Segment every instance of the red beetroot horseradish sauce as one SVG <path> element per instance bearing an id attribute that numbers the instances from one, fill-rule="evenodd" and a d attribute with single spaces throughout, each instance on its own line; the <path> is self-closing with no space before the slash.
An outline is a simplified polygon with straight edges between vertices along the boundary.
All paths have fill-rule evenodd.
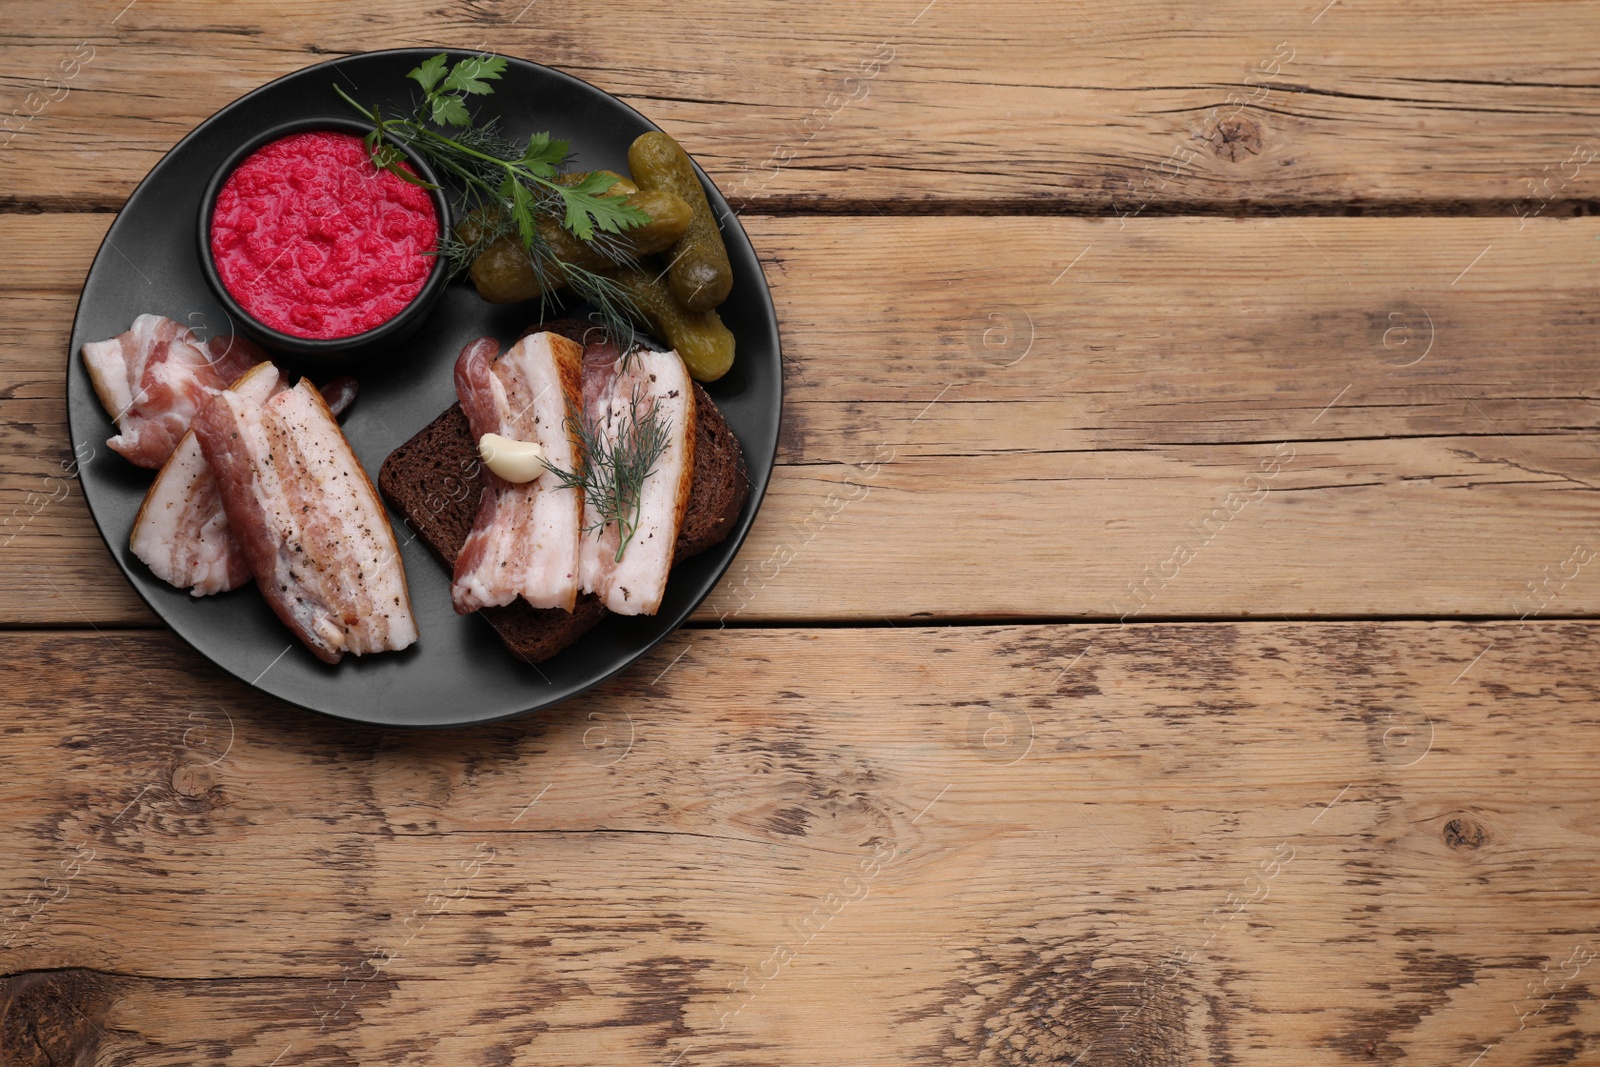
<path id="1" fill-rule="evenodd" d="M 228 292 L 258 321 L 283 333 L 311 339 L 346 338 L 377 327 L 402 311 L 424 286 L 434 265 L 440 222 L 430 193 L 374 166 L 360 137 L 342 132 L 316 131 L 289 135 L 254 151 L 227 179 L 217 197 L 210 230 L 210 246 L 217 271 Z"/>

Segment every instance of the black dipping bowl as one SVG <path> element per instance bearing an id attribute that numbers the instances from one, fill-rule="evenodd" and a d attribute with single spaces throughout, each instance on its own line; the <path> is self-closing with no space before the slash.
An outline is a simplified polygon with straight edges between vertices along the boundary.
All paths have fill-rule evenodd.
<path id="1" fill-rule="evenodd" d="M 372 132 L 372 124 L 356 119 L 334 118 L 308 118 L 272 127 L 247 139 L 225 159 L 209 180 L 200 201 L 198 234 L 199 258 L 204 277 L 217 298 L 241 331 L 272 353 L 292 358 L 303 369 L 317 371 L 341 371 L 410 337 L 422 325 L 445 288 L 449 276 L 437 256 L 430 275 L 413 300 L 396 315 L 372 329 L 346 337 L 315 339 L 288 334 L 262 323 L 241 306 L 224 285 L 218 273 L 211 250 L 210 233 L 216 200 L 226 180 L 254 151 L 291 134 L 318 131 L 344 132 L 363 137 Z M 416 173 L 433 186 L 431 193 L 440 227 L 439 241 L 450 231 L 449 206 L 440 183 L 430 165 L 411 148 L 390 141 L 402 150 Z"/>

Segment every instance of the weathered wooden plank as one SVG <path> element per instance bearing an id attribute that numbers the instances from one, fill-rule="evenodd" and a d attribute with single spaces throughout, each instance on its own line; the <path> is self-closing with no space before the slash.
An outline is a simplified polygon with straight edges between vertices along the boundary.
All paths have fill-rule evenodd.
<path id="1" fill-rule="evenodd" d="M 1579 546 L 1597 551 L 1594 343 L 1598 222 L 1454 220 L 1140 220 L 1125 229 L 1084 219 L 750 219 L 773 286 L 785 337 L 787 391 L 781 466 L 750 542 L 701 617 L 709 620 L 986 616 L 1406 614 L 1574 614 L 1600 610 Z M 149 621 L 99 542 L 73 485 L 51 479 L 70 458 L 63 425 L 63 363 L 76 283 L 106 223 L 103 216 L 51 215 L 0 219 L 0 236 L 21 260 L 1 291 L 0 522 L 13 515 L 0 555 L 0 620 L 78 625 Z M 928 256 L 928 248 L 963 249 L 961 265 Z"/>
<path id="2" fill-rule="evenodd" d="M 370 1062 L 1067 1063 L 1091 1050 L 1108 1063 L 1465 1063 L 1487 1047 L 1507 1063 L 1581 1058 L 1598 1037 L 1591 962 L 1600 950 L 1591 893 L 1600 858 L 1589 815 L 1600 800 L 1593 624 L 1170 624 L 692 633 L 670 643 L 622 679 L 544 719 L 438 734 L 344 727 L 284 708 L 216 674 L 164 633 L 14 634 L 0 669 L 4 868 L 0 868 L 1 1035 L 55 1035 L 50 1062 L 70 1062 L 99 1038 L 98 1058 L 157 1063 Z"/>
<path id="3" fill-rule="evenodd" d="M 1498 202 L 1497 211 L 1565 211 L 1600 194 L 1600 67 L 1590 43 L 1600 22 L 1596 3 L 1553 0 L 1402 0 L 1360 5 L 1239 0 L 988 4 L 975 0 L 901 0 L 812 8 L 717 1 L 688 7 L 629 0 L 580 7 L 497 0 L 332 5 L 305 0 L 249 0 L 205 11 L 173 0 L 111 0 L 69 5 L 13 0 L 0 17 L 9 70 L 0 88 L 5 203 L 116 204 L 175 141 L 213 111 L 265 81 L 336 54 L 398 46 L 487 47 L 554 65 L 623 97 L 679 136 L 719 183 L 740 200 L 767 206 L 941 201 L 973 207 L 1032 205 L 1119 215 L 1207 206 L 1255 208 L 1356 202 L 1433 205 Z"/>

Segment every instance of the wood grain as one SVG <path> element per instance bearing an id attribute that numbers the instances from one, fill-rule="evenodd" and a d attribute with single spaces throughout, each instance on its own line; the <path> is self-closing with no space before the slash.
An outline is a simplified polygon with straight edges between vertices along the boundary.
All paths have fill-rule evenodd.
<path id="1" fill-rule="evenodd" d="M 681 139 L 732 196 L 765 209 L 946 205 L 961 210 L 1058 210 L 1099 214 L 1206 210 L 1451 209 L 1572 213 L 1600 195 L 1600 64 L 1590 44 L 1600 21 L 1596 3 L 1539 0 L 1393 0 L 1378 4 L 1084 0 L 996 5 L 975 0 L 899 0 L 814 8 L 717 0 L 692 6 L 631 0 L 580 6 L 490 0 L 444 5 L 422 1 L 333 5 L 307 0 L 245 0 L 207 11 L 173 0 L 101 0 L 79 4 L 9 0 L 0 19 L 9 57 L 0 102 L 17 135 L 0 156 L 4 203 L 19 207 L 116 206 L 167 148 L 212 112 L 272 78 L 342 53 L 403 46 L 490 48 L 562 68 L 628 100 Z"/>
<path id="2" fill-rule="evenodd" d="M 880 0 L 866 4 L 422 2 L 9 0 L 0 11 L 0 248 L 0 790 L 0 1065 L 698 1064 L 1269 1065 L 1586 1063 L 1597 1057 L 1600 692 L 1600 609 L 1596 343 L 1600 196 L 1600 3 L 1590 0 L 1191 2 Z M 115 210 L 161 154 L 209 114 L 269 79 L 352 51 L 408 46 L 491 48 L 554 65 L 621 96 L 682 140 L 745 215 L 783 324 L 786 396 L 778 469 L 750 541 L 695 621 L 618 679 L 539 718 L 428 734 L 344 725 L 288 708 L 220 674 L 155 623 L 122 579 L 65 469 L 64 360 L 81 281 Z"/>
<path id="3" fill-rule="evenodd" d="M 1600 550 L 1594 348 L 1600 220 L 1141 219 L 1127 225 L 1072 219 L 751 219 L 747 222 L 772 284 L 784 335 L 787 389 L 780 466 L 750 542 L 699 618 L 710 623 L 820 619 L 1282 615 L 1572 615 L 1597 611 L 1600 592 L 1579 549 Z M 0 555 L 0 619 L 33 624 L 123 625 L 149 622 L 90 523 L 75 486 L 49 480 L 71 456 L 63 425 L 63 362 L 77 285 L 107 222 L 102 215 L 0 217 L 0 237 L 20 267 L 0 283 L 0 358 L 7 380 L 0 406 L 0 516 L 16 516 Z M 961 251 L 959 262 L 928 254 L 929 248 Z"/>
<path id="4" fill-rule="evenodd" d="M 1206 624 L 684 633 L 619 680 L 547 718 L 437 734 L 344 727 L 276 704 L 217 674 L 165 633 L 14 634 L 0 668 L 3 843 L 0 1007 L 7 1062 L 22 1062 L 29 1034 L 49 1048 L 36 1062 L 295 1063 L 1045 1063 L 1264 1064 L 1465 1063 L 1487 1046 L 1504 1062 L 1583 1061 L 1600 1037 L 1594 994 L 1597 768 L 1595 624 Z"/>

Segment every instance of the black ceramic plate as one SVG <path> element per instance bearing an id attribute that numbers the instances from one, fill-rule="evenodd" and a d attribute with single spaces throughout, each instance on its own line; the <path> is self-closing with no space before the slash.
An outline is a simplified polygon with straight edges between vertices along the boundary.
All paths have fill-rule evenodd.
<path id="1" fill-rule="evenodd" d="M 157 580 L 127 549 L 132 525 L 153 473 L 133 466 L 103 444 L 116 430 L 100 406 L 81 363 L 81 345 L 118 335 L 141 313 L 156 313 L 189 323 L 201 335 L 234 332 L 202 277 L 195 230 L 198 200 L 209 177 L 235 146 L 254 131 L 302 116 L 345 117 L 350 112 L 331 87 L 336 80 L 357 100 L 403 107 L 410 98 L 405 73 L 439 49 L 407 49 L 364 54 L 314 66 L 272 82 L 221 110 L 177 144 L 137 187 L 106 236 L 84 284 L 68 354 L 69 426 L 77 455 L 94 457 L 80 467 L 81 484 L 92 513 L 115 558 L 146 602 L 175 632 L 225 671 L 276 697 L 334 717 L 402 726 L 444 726 L 487 721 L 548 707 L 621 672 L 682 623 L 726 570 L 753 521 L 773 468 L 781 407 L 781 362 L 776 319 L 761 267 L 746 235 L 714 186 L 701 174 L 711 205 L 719 213 L 735 276 L 733 291 L 719 312 L 738 340 L 735 366 L 708 390 L 743 447 L 751 482 L 750 499 L 725 543 L 674 568 L 659 615 L 635 618 L 610 617 L 569 649 L 535 668 L 513 658 L 484 620 L 454 615 L 448 595 L 449 575 L 418 539 L 404 544 L 402 553 L 421 639 L 405 652 L 348 658 L 335 667 L 318 662 L 278 621 L 253 587 L 199 599 Z M 490 306 L 466 283 L 453 283 L 419 332 L 392 353 L 357 370 L 361 395 L 342 423 L 356 454 L 374 479 L 383 459 L 453 402 L 452 363 L 466 341 L 490 334 L 508 343 L 537 316 L 537 305 Z M 656 126 L 625 104 L 579 79 L 513 58 L 492 95 L 478 105 L 481 116 L 496 115 L 512 136 L 543 130 L 570 141 L 577 166 L 626 171 L 629 143 Z M 408 531 L 392 516 L 403 543 Z"/>

